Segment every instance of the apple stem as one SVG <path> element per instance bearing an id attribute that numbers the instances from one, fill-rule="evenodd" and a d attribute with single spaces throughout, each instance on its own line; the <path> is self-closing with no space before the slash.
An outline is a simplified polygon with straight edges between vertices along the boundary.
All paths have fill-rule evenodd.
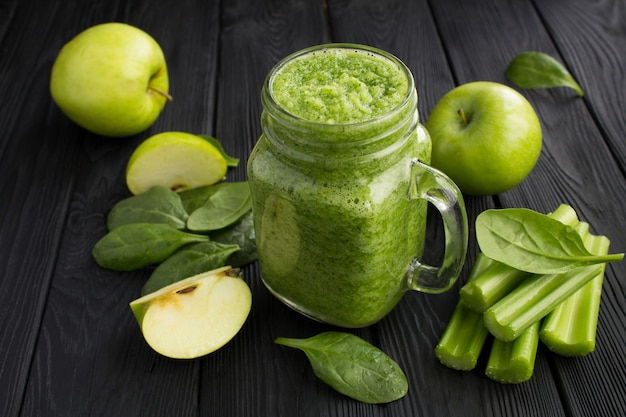
<path id="1" fill-rule="evenodd" d="M 457 111 L 457 113 L 460 117 L 464 125 L 468 125 L 468 121 L 465 113 L 463 109 L 461 108 L 460 107 Z"/>
<path id="2" fill-rule="evenodd" d="M 148 89 L 153 91 L 163 96 L 170 102 L 174 99 L 173 98 L 171 95 L 164 91 L 157 88 L 152 87 L 148 87 Z"/>
<path id="3" fill-rule="evenodd" d="M 225 273 L 227 276 L 236 278 L 241 276 L 241 268 L 231 268 L 231 269 L 226 271 Z"/>

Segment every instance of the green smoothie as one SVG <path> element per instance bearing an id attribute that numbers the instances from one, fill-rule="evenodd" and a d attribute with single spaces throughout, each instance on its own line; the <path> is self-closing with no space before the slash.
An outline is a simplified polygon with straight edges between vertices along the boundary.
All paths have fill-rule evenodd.
<path id="1" fill-rule="evenodd" d="M 292 114 L 308 120 L 331 124 L 340 124 L 362 122 L 385 114 L 399 105 L 406 97 L 409 83 L 406 76 L 393 61 L 375 56 L 365 51 L 345 49 L 327 49 L 303 56 L 286 63 L 273 78 L 271 94 L 281 107 Z"/>
<path id="2" fill-rule="evenodd" d="M 351 48 L 318 50 L 298 57 L 280 66 L 270 77 L 263 94 L 270 95 L 277 108 L 264 104 L 263 127 L 264 132 L 251 155 L 248 165 L 259 259 L 263 281 L 272 293 L 296 310 L 319 320 L 345 327 L 362 327 L 378 321 L 392 309 L 408 288 L 404 282 L 406 269 L 410 262 L 423 251 L 426 208 L 424 200 L 410 200 L 411 158 L 419 158 L 427 163 L 430 158 L 430 141 L 425 131 L 417 124 L 416 97 L 410 74 L 391 59 Z"/>

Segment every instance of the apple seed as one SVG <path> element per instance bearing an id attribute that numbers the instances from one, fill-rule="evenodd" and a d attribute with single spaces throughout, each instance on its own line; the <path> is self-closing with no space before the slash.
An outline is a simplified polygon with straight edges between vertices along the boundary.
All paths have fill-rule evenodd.
<path id="1" fill-rule="evenodd" d="M 177 294 L 185 294 L 189 293 L 193 291 L 198 287 L 195 286 L 192 286 L 176 291 Z"/>

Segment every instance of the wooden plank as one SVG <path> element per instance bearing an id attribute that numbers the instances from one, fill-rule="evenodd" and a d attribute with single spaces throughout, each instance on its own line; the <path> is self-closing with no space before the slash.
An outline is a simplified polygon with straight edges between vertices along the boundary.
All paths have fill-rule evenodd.
<path id="1" fill-rule="evenodd" d="M 584 100 L 575 100 L 575 106 L 564 106 L 563 113 L 556 111 L 561 117 L 551 117 L 548 123 L 564 133 L 553 140 L 561 155 L 566 148 L 569 156 L 558 162 L 564 169 L 563 175 L 567 181 L 581 218 L 589 222 L 595 232 L 607 235 L 611 240 L 611 250 L 623 252 L 626 247 L 624 219 L 624 204 L 626 200 L 626 144 L 623 134 L 626 123 L 623 95 L 626 86 L 623 74 L 626 69 L 626 45 L 623 40 L 626 28 L 623 17 L 626 13 L 626 3 L 618 1 L 594 2 L 577 2 L 564 5 L 554 1 L 537 2 L 536 6 L 563 61 L 583 86 L 586 93 Z M 622 278 L 626 273 L 626 264 L 622 262 L 607 266 L 599 319 L 596 352 L 581 359 L 568 359 L 554 356 L 554 365 L 561 377 L 563 394 L 567 399 L 568 410 L 573 416 L 594 414 L 606 416 L 622 416 L 626 411 L 626 369 L 622 366 L 606 366 L 611 363 L 626 363 L 626 354 L 623 350 L 626 340 L 626 284 Z M 614 154 L 617 164 L 610 163 Z"/>
<path id="2" fill-rule="evenodd" d="M 150 271 L 139 271 L 126 274 L 103 270 L 96 265 L 91 256 L 91 248 L 105 233 L 105 217 L 110 207 L 128 194 L 124 174 L 129 155 L 142 140 L 155 133 L 168 130 L 198 132 L 211 131 L 213 124 L 217 61 L 216 57 L 219 22 L 219 2 L 162 1 L 155 5 L 142 2 L 95 4 L 95 10 L 85 10 L 68 3 L 59 8 L 52 28 L 64 27 L 63 33 L 55 35 L 46 50 L 55 51 L 76 32 L 94 24 L 112 20 L 124 21 L 146 30 L 161 44 L 168 62 L 174 101 L 168 105 L 152 128 L 141 134 L 129 138 L 114 140 L 91 135 L 68 123 L 58 111 L 53 113 L 52 122 L 65 126 L 65 130 L 55 129 L 50 135 L 68 136 L 75 141 L 67 151 L 76 162 L 75 184 L 45 313 L 22 410 L 23 415 L 152 415 L 194 415 L 198 406 L 199 361 L 173 361 L 156 354 L 145 342 L 128 305 L 138 294 Z M 53 153 L 50 164 L 72 165 Z M 193 10 L 195 18 L 189 19 L 188 10 Z"/>
<path id="3" fill-rule="evenodd" d="M 2 1 L 0 4 L 0 43 L 1 43 L 13 19 L 15 12 L 17 8 L 17 1 Z"/>
<path id="4" fill-rule="evenodd" d="M 595 232 L 609 235 L 617 250 L 624 251 L 623 210 L 626 197 L 626 182 L 617 164 L 610 163 L 613 159 L 601 133 L 584 101 L 574 98 L 568 90 L 556 89 L 526 91 L 522 92 L 533 104 L 541 120 L 544 133 L 544 148 L 537 167 L 519 187 L 498 197 L 501 202 L 506 207 L 527 207 L 544 212 L 552 211 L 559 203 L 569 203 L 578 211 L 581 218 L 590 222 Z M 517 2 L 493 2 L 481 2 L 481 9 L 462 4 L 452 7 L 446 2 L 437 2 L 433 7 L 443 40 L 460 83 L 482 79 L 508 83 L 503 73 L 510 60 L 518 53 L 525 50 L 539 50 L 561 59 L 558 51 L 568 47 L 559 44 L 557 49 L 533 7 Z M 602 415 L 623 415 L 624 381 L 624 367 L 603 368 L 602 363 L 624 362 L 623 346 L 626 340 L 624 325 L 624 283 L 617 278 L 623 275 L 626 267 L 623 263 L 608 266 L 600 320 L 597 352 L 583 359 L 565 360 L 544 352 L 538 357 L 539 361 L 547 359 L 558 364 L 554 369 L 560 382 L 559 393 L 569 415 L 596 415 L 599 401 L 602 405 Z M 597 65 L 595 47 L 584 43 L 581 48 L 571 52 L 570 61 L 577 64 L 575 73 L 587 80 L 595 76 Z M 585 19 L 576 7 L 570 2 L 560 5 L 558 13 L 553 11 L 553 19 L 563 19 L 562 33 L 554 38 L 570 40 L 581 27 L 570 23 L 578 16 L 579 21 Z M 499 8 L 498 19 L 489 19 L 485 11 L 493 8 Z M 595 3 L 596 7 L 606 7 L 605 13 L 611 15 L 614 11 L 609 3 Z M 605 334 L 604 323 L 610 321 L 611 335 Z M 594 391 L 591 398 L 587 392 L 588 387 L 604 387 Z M 537 374 L 530 385 L 538 383 Z"/>
<path id="5" fill-rule="evenodd" d="M 585 91 L 585 102 L 593 119 L 601 126 L 600 131 L 617 157 L 623 172 L 626 167 L 626 142 L 623 137 L 626 126 L 626 104 L 623 98 L 623 93 L 626 89 L 626 45 L 623 38 L 626 31 L 626 5 L 623 1 L 615 0 L 588 3 L 580 1 L 565 5 L 557 0 L 535 2 L 536 6 L 564 62 Z"/>
<path id="6" fill-rule="evenodd" d="M 0 192 L 3 197 L 0 213 L 2 221 L 0 228 L 0 304 L 1 308 L 0 333 L 2 352 L 0 361 L 0 416 L 16 416 L 19 412 L 48 292 L 76 173 L 75 161 L 81 145 L 80 141 L 68 134 L 69 124 L 57 122 L 50 117 L 50 99 L 48 91 L 49 64 L 53 58 L 47 44 L 56 34 L 50 34 L 52 25 L 50 20 L 34 21 L 32 15 L 39 12 L 43 16 L 55 16 L 56 5 L 11 4 L 4 2 L 3 9 L 2 47 L 0 51 L 0 89 L 3 93 L 0 109 L 4 123 L 0 124 L 0 164 L 2 171 L 0 178 Z"/>

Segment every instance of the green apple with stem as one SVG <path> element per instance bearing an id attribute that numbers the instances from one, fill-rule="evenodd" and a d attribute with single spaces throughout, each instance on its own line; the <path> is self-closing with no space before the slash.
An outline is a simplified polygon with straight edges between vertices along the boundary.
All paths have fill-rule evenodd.
<path id="1" fill-rule="evenodd" d="M 137 320 L 146 341 L 156 352 L 168 357 L 180 359 L 189 359 L 206 355 L 222 347 L 236 335 L 245 323 L 251 308 L 252 298 L 250 289 L 240 276 L 240 270 L 224 267 L 181 280 L 142 297 L 130 303 L 131 309 Z"/>
<path id="2" fill-rule="evenodd" d="M 130 156 L 127 166 L 126 175 L 127 186 L 131 192 L 136 195 L 144 192 L 156 185 L 167 187 L 175 191 L 182 191 L 206 185 L 211 185 L 221 180 L 225 177 L 228 167 L 225 157 L 214 144 L 200 136 L 178 131 L 157 133 L 141 143 Z"/>
<path id="3" fill-rule="evenodd" d="M 465 84 L 455 88 L 443 96 L 430 113 L 426 125 L 432 141 L 432 166 L 446 173 L 459 187 L 463 193 L 471 195 L 489 195 L 501 193 L 514 187 L 524 180 L 534 167 L 540 155 L 542 144 L 542 133 L 539 119 L 532 106 L 525 97 L 515 90 L 503 84 L 493 82 L 479 81 Z"/>
<path id="4" fill-rule="evenodd" d="M 52 67 L 50 82 L 50 91 L 53 99 L 62 111 L 77 124 L 96 134 L 109 137 L 119 137 L 128 136 L 142 132 L 153 124 L 166 104 L 171 98 L 168 92 L 169 86 L 169 79 L 163 51 L 157 42 L 143 30 L 124 23 L 112 22 L 90 27 L 77 35 L 62 47 Z"/>

